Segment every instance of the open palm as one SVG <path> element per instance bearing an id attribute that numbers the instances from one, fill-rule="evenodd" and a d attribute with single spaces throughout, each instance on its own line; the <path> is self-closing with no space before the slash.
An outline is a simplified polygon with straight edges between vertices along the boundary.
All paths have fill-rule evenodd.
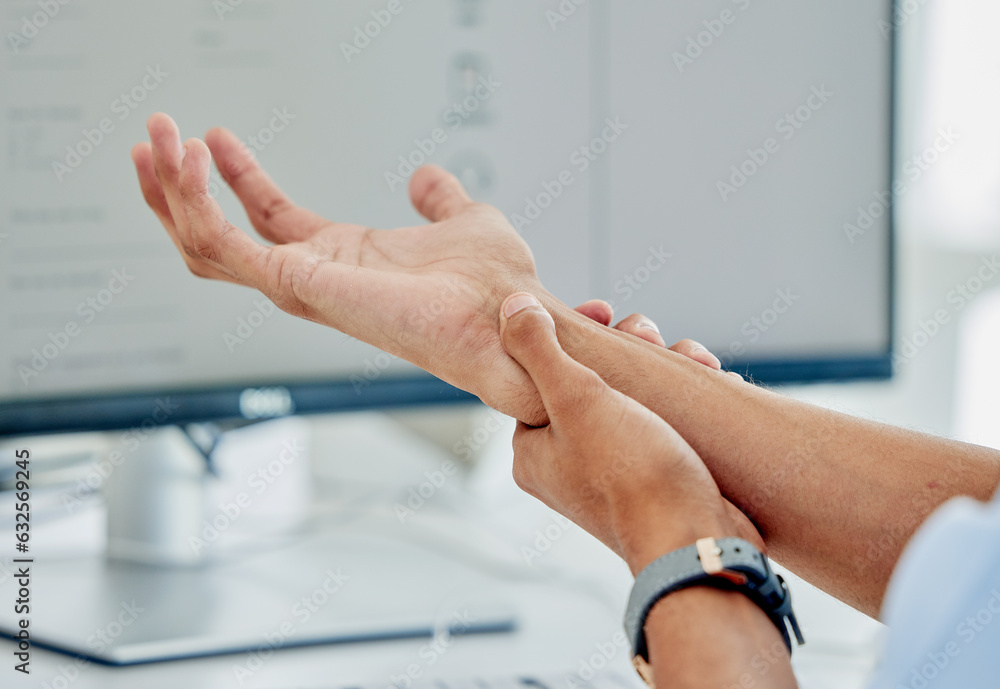
<path id="1" fill-rule="evenodd" d="M 535 388 L 521 367 L 506 354 L 498 336 L 498 308 L 507 295 L 520 290 L 542 293 L 531 252 L 500 212 L 490 206 L 473 203 L 454 176 L 436 167 L 421 168 L 410 183 L 410 196 L 415 207 L 431 224 L 387 231 L 331 221 L 294 204 L 261 169 L 254 158 L 232 133 L 217 128 L 209 132 L 204 142 L 193 138 L 182 144 L 177 127 L 167 115 L 156 114 L 148 122 L 151 143 L 139 143 L 132 151 L 143 194 L 195 275 L 238 283 L 260 290 L 284 311 L 331 327 L 405 359 L 478 397 L 504 412 L 529 422 L 545 420 Z M 223 177 L 236 193 L 258 233 L 273 245 L 263 245 L 229 222 L 209 192 L 209 174 L 213 156 Z"/>

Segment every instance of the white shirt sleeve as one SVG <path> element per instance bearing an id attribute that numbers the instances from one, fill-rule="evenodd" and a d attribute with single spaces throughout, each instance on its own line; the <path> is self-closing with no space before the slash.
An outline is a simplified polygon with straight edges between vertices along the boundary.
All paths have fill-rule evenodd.
<path id="1" fill-rule="evenodd" d="M 940 507 L 917 532 L 905 549 L 891 580 L 881 616 L 890 628 L 886 653 L 872 685 L 872 689 L 973 689 L 1000 686 L 1000 500 L 1000 496 L 988 505 L 966 498 L 953 499 Z"/>

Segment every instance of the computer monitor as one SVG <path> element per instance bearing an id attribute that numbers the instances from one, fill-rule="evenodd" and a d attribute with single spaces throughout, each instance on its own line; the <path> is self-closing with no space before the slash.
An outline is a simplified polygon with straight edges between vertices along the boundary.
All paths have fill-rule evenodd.
<path id="1" fill-rule="evenodd" d="M 739 0 L 704 3 L 548 3 L 445 0 L 411 3 L 298 0 L 147 3 L 112 1 L 59 5 L 50 18 L 28 2 L 6 8 L 0 181 L 2 230 L 0 434 L 119 428 L 142 422 L 164 393 L 180 405 L 173 422 L 237 416 L 255 417 L 396 404 L 462 401 L 469 396 L 338 332 L 286 316 L 250 290 L 192 278 L 140 196 L 128 155 L 151 112 L 167 110 L 190 136 L 221 124 L 235 131 L 297 202 L 331 218 L 387 228 L 420 222 L 407 201 L 405 178 L 419 162 L 439 163 L 457 172 L 473 196 L 505 211 L 534 250 L 544 284 L 569 304 L 600 296 L 613 301 L 620 315 L 639 310 L 659 321 L 667 340 L 696 337 L 736 369 L 770 382 L 888 376 L 891 371 L 893 15 L 891 2 L 767 3 Z M 232 195 L 216 175 L 212 186 L 230 218 L 249 227 Z"/>
<path id="2" fill-rule="evenodd" d="M 299 413 L 467 401 L 470 396 L 341 333 L 285 315 L 254 291 L 191 277 L 141 197 L 128 154 L 152 112 L 168 111 L 189 136 L 220 124 L 235 131 L 297 202 L 331 218 L 387 228 L 421 222 L 407 202 L 405 178 L 424 161 L 451 168 L 475 197 L 502 209 L 533 249 L 545 286 L 570 304 L 602 296 L 621 314 L 640 310 L 659 322 L 666 340 L 694 337 L 718 353 L 726 365 L 769 382 L 882 377 L 891 374 L 892 209 L 907 180 L 892 180 L 894 9 L 890 0 L 819 3 L 718 0 L 708 3 L 445 0 L 338 2 L 319 0 L 179 0 L 168 3 L 103 0 L 99 3 L 7 3 L 2 23 L 6 46 L 0 80 L 4 101 L 0 122 L 0 322 L 0 436 L 167 425 L 226 418 L 261 419 Z M 125 664 L 185 655 L 211 631 L 210 653 L 244 648 L 254 616 L 243 601 L 282 592 L 239 588 L 246 571 L 168 574 L 93 561 L 49 574 L 45 581 L 67 583 L 46 593 L 33 625 L 52 646 L 81 654 L 89 623 L 107 613 L 99 602 L 124 590 L 156 595 L 178 587 L 202 591 L 199 614 L 176 619 L 169 599 L 128 647 L 95 659 Z M 384 624 L 366 625 L 362 605 L 311 632 L 312 641 L 392 635 Z M 212 189 L 230 218 L 248 228 L 236 201 L 216 174 Z M 59 593 L 97 602 L 65 625 L 68 602 Z M 485 618 L 485 629 L 510 627 L 503 614 Z M 318 567 L 315 549 L 303 549 L 303 567 Z M 394 631 L 423 629 L 419 615 Z M 357 545 L 358 562 L 378 559 Z"/>

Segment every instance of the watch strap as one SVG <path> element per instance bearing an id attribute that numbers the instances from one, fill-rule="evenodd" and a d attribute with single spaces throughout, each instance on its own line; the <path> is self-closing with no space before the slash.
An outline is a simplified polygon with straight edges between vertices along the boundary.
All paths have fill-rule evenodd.
<path id="1" fill-rule="evenodd" d="M 800 645 L 804 642 L 791 606 L 790 594 L 782 578 L 771 569 L 765 555 L 747 541 L 735 538 L 717 540 L 709 538 L 700 540 L 694 545 L 668 553 L 647 566 L 637 577 L 629 599 L 625 621 L 625 629 L 635 657 L 648 661 L 648 656 L 644 628 L 648 615 L 656 603 L 671 592 L 697 585 L 707 585 L 744 593 L 765 611 L 778 628 L 790 652 L 792 646 L 786 619 Z"/>

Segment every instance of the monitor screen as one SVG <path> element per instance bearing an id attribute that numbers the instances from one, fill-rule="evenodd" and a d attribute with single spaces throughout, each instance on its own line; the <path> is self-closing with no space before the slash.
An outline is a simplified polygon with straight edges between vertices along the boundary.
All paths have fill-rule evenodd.
<path id="1" fill-rule="evenodd" d="M 389 228 L 421 222 L 407 201 L 406 179 L 422 162 L 441 164 L 458 174 L 474 198 L 500 207 L 533 249 L 546 288 L 570 304 L 601 296 L 622 315 L 640 310 L 658 321 L 667 340 L 694 337 L 718 353 L 727 365 L 771 381 L 883 376 L 890 373 L 893 43 L 891 2 L 798 3 L 721 0 L 705 3 L 446 0 L 337 2 L 293 0 L 146 3 L 104 0 L 59 4 L 46 14 L 32 2 L 9 2 L 2 20 L 6 44 L 0 74 L 0 191 L 0 434 L 124 426 L 145 418 L 165 394 L 183 403 L 174 421 L 226 416 L 265 417 L 297 411 L 462 400 L 468 397 L 345 334 L 290 317 L 252 290 L 193 278 L 141 197 L 128 153 L 154 111 L 171 113 L 185 136 L 201 136 L 212 126 L 226 126 L 246 142 L 275 180 L 299 203 L 333 219 Z M 236 200 L 216 173 L 212 189 L 232 221 L 250 229 Z"/>

